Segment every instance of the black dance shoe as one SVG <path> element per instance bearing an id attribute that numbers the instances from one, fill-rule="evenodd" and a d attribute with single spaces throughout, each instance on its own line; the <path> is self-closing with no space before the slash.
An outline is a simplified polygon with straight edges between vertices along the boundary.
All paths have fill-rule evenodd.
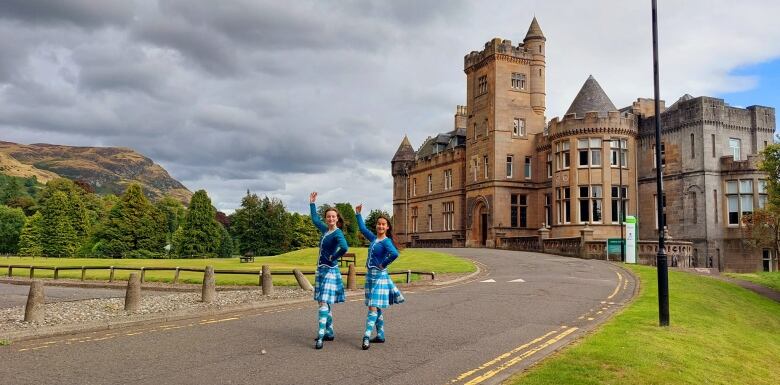
<path id="1" fill-rule="evenodd" d="M 362 349 L 364 350 L 368 350 L 370 346 L 370 342 L 369 337 L 363 337 L 362 342 Z"/>
<path id="2" fill-rule="evenodd" d="M 323 348 L 323 339 L 317 339 L 315 343 L 315 349 L 319 349 L 318 350 Z"/>
<path id="3" fill-rule="evenodd" d="M 386 339 L 376 336 L 369 341 L 372 343 L 384 343 Z"/>

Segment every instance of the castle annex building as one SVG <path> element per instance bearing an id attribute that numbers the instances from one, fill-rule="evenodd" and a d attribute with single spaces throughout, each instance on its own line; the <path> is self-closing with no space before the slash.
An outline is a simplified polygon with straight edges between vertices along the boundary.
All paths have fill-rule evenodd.
<path id="1" fill-rule="evenodd" d="M 618 109 L 593 76 L 588 77 L 564 116 L 546 121 L 545 37 L 535 17 L 521 44 L 496 38 L 486 43 L 484 49 L 467 54 L 463 60 L 467 84 L 467 106 L 457 106 L 452 129 L 429 138 L 416 150 L 405 136 L 392 160 L 394 228 L 398 240 L 414 247 L 498 247 L 512 238 L 535 236 L 542 230 L 552 238 L 578 237 L 583 229 L 592 231 L 594 239 L 620 238 L 624 215 L 638 216 L 640 239 L 658 239 L 655 204 L 654 119 L 653 100 L 640 98 L 630 106 Z M 775 108 L 756 106 L 735 109 L 717 98 L 683 96 L 669 108 L 661 108 L 662 142 L 661 154 L 664 177 L 666 230 L 672 238 L 694 242 L 690 265 L 738 271 L 777 270 L 777 258 L 768 250 L 752 249 L 741 240 L 740 217 L 766 204 L 766 176 L 757 170 L 757 153 L 772 141 L 775 127 Z"/>

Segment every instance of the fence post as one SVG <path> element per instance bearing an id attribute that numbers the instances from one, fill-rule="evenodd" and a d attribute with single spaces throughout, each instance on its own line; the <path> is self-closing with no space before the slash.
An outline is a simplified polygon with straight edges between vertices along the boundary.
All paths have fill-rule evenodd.
<path id="1" fill-rule="evenodd" d="M 58 279 L 59 268 L 57 267 L 54 268 L 53 279 L 56 280 Z"/>
<path id="2" fill-rule="evenodd" d="M 29 270 L 29 278 L 32 279 L 34 278 L 34 271 L 35 267 L 31 265 L 29 268 L 30 272 Z"/>
<path id="3" fill-rule="evenodd" d="M 431 272 L 431 279 L 434 280 L 435 280 L 435 272 Z"/>
<path id="4" fill-rule="evenodd" d="M 262 265 L 261 275 L 261 279 L 262 289 L 263 295 L 272 295 L 274 290 L 271 270 L 269 265 Z"/>
<path id="5" fill-rule="evenodd" d="M 173 284 L 177 284 L 178 283 L 180 271 L 178 265 L 175 270 L 175 276 L 174 274 Z"/>
<path id="6" fill-rule="evenodd" d="M 114 266 L 110 266 L 110 273 L 109 282 L 113 282 L 114 280 L 115 271 Z"/>
<path id="7" fill-rule="evenodd" d="M 407 270 L 406 273 L 406 282 L 407 284 L 411 283 L 411 279 L 412 275 L 411 274 L 411 270 Z"/>
<path id="8" fill-rule="evenodd" d="M 8 270 L 8 277 L 12 277 L 13 273 L 13 266 L 9 265 Z"/>
<path id="9" fill-rule="evenodd" d="M 297 281 L 297 282 L 302 289 L 309 291 L 313 291 L 314 289 L 307 279 L 305 277 L 303 273 L 298 269 L 294 269 L 293 272 Z"/>
<path id="10" fill-rule="evenodd" d="M 356 290 L 356 271 L 355 264 L 350 262 L 348 266 L 347 288 L 349 290 Z"/>
<path id="11" fill-rule="evenodd" d="M 145 282 L 145 269 L 146 268 L 142 267 L 140 269 L 140 282 L 143 283 Z"/>
<path id="12" fill-rule="evenodd" d="M 81 271 L 81 281 L 84 281 L 85 279 L 86 270 L 86 266 L 82 266 Z"/>

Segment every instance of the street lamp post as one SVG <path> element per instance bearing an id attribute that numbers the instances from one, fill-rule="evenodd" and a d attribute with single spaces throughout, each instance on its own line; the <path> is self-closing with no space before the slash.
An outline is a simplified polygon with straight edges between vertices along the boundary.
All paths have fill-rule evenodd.
<path id="1" fill-rule="evenodd" d="M 654 91 L 655 150 L 656 165 L 657 209 L 659 238 L 657 258 L 657 268 L 659 311 L 659 322 L 661 326 L 669 326 L 669 308 L 668 275 L 667 257 L 665 252 L 664 239 L 663 197 L 661 155 L 660 151 L 661 143 L 660 137 L 661 133 L 660 124 L 659 85 L 658 42 L 657 19 L 657 0 L 652 0 L 652 6 L 653 59 L 654 81 Z"/>
<path id="2" fill-rule="evenodd" d="M 617 208 L 618 212 L 620 231 L 620 237 L 621 241 L 620 252 L 621 261 L 625 262 L 625 247 L 624 224 L 625 210 L 623 188 L 623 180 L 622 176 L 623 172 L 623 165 L 622 138 L 613 138 L 606 141 L 610 142 L 610 148 L 612 142 L 618 142 L 618 152 L 616 157 L 616 161 L 618 166 L 619 177 L 618 196 L 618 204 Z M 607 260 L 609 257 L 609 253 L 607 253 Z"/>

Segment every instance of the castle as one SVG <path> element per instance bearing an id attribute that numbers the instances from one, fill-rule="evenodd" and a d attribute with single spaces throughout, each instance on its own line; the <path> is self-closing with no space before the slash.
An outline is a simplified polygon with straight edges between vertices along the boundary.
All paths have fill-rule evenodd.
<path id="1" fill-rule="evenodd" d="M 564 116 L 546 121 L 545 54 L 546 39 L 535 17 L 521 44 L 496 38 L 486 43 L 484 49 L 467 54 L 464 59 L 467 88 L 467 106 L 457 106 L 452 129 L 429 138 L 416 150 L 405 136 L 392 160 L 394 230 L 398 240 L 412 247 L 501 247 L 513 238 L 535 236 L 541 232 L 551 238 L 578 237 L 584 229 L 600 240 L 621 237 L 621 223 L 627 214 L 638 217 L 640 239 L 658 239 L 655 200 L 654 100 L 640 98 L 630 106 L 618 110 L 593 76 L 589 76 Z M 757 153 L 773 140 L 775 125 L 775 108 L 751 106 L 744 109 L 728 106 L 720 98 L 684 96 L 670 107 L 661 107 L 661 160 L 663 171 L 666 230 L 672 237 L 692 242 L 693 250 L 690 265 L 733 271 L 777 270 L 777 258 L 769 249 L 751 248 L 742 238 L 740 217 L 766 204 L 766 175 L 757 170 Z"/>

